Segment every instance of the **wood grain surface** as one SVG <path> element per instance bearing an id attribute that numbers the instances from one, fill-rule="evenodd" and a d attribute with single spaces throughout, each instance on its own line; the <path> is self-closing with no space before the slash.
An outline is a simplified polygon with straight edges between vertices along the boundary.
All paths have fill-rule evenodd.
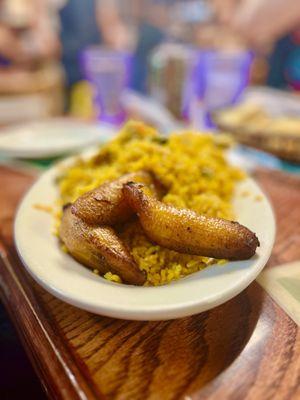
<path id="1" fill-rule="evenodd" d="M 75 308 L 58 300 L 34 283 L 25 271 L 15 252 L 12 237 L 12 225 L 16 206 L 21 196 L 33 180 L 29 176 L 0 167 L 0 184 L 3 189 L 0 198 L 0 237 L 2 258 L 0 280 L 2 298 L 18 330 L 25 347 L 51 399 L 128 399 L 132 400 L 205 399 L 239 400 L 246 399 L 268 399 L 283 400 L 300 398 L 300 331 L 293 321 L 276 305 L 257 283 L 253 283 L 249 288 L 230 301 L 210 311 L 194 316 L 173 321 L 155 322 L 132 322 L 101 317 Z M 274 204 L 278 225 L 277 241 L 268 267 L 285 262 L 300 259 L 300 180 L 280 173 L 261 171 L 256 176 Z"/>

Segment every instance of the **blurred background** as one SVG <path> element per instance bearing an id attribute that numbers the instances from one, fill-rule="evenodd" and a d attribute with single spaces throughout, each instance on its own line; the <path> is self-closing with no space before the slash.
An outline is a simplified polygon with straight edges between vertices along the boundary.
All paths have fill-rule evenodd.
<path id="1" fill-rule="evenodd" d="M 109 122 L 116 125 L 128 117 L 137 116 L 155 118 L 155 104 L 165 106 L 166 115 L 157 116 L 158 120 L 169 117 L 201 128 L 211 126 L 210 113 L 218 108 L 235 103 L 240 99 L 245 88 L 250 85 L 262 85 L 297 92 L 300 88 L 300 15 L 298 2 L 275 0 L 70 0 L 0 0 L 0 125 L 4 125 L 65 114 L 79 118 Z"/>
<path id="2" fill-rule="evenodd" d="M 129 118 L 137 118 L 156 126 L 163 135 L 182 128 L 230 133 L 240 144 L 234 155 L 247 167 L 262 165 L 300 173 L 300 25 L 300 2 L 293 0 L 0 0 L 0 162 L 43 169 L 63 155 L 106 140 L 114 135 L 119 126 Z M 18 389 L 10 378 L 10 365 L 16 375 L 16 364 L 20 367 L 20 376 L 26 376 L 27 389 L 31 399 L 43 397 L 29 366 L 4 313 L 0 309 L 0 345 L 3 349 L 14 348 L 13 359 L 5 367 L 5 374 L 0 374 L 0 398 L 15 399 L 14 394 Z"/>

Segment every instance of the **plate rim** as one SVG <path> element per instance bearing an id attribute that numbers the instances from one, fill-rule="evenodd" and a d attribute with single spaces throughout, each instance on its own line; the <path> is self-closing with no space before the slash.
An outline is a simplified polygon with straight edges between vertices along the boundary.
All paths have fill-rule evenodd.
<path id="1" fill-rule="evenodd" d="M 18 206 L 14 221 L 14 227 L 13 234 L 15 246 L 19 257 L 26 270 L 32 277 L 37 282 L 47 291 L 67 303 L 87 311 L 106 316 L 116 318 L 121 318 L 131 320 L 162 320 L 179 318 L 192 315 L 199 312 L 203 312 L 222 304 L 231 299 L 241 292 L 253 282 L 265 266 L 271 255 L 276 236 L 276 220 L 274 211 L 271 202 L 254 178 L 247 176 L 246 180 L 254 184 L 266 199 L 269 213 L 271 218 L 269 222 L 271 222 L 270 232 L 271 236 L 269 247 L 259 258 L 256 262 L 259 262 L 259 266 L 253 269 L 247 271 L 248 279 L 242 279 L 242 283 L 235 285 L 227 292 L 221 296 L 217 293 L 213 293 L 209 296 L 206 296 L 205 300 L 198 298 L 188 301 L 182 302 L 180 308 L 177 304 L 171 305 L 160 304 L 160 307 L 154 306 L 144 306 L 140 308 L 128 310 L 118 303 L 109 305 L 100 303 L 96 305 L 76 299 L 76 297 L 67 295 L 43 280 L 39 275 L 34 272 L 23 256 L 20 247 L 18 240 L 18 225 L 22 209 L 30 197 L 32 192 L 41 182 L 41 180 L 57 175 L 61 167 L 66 167 L 78 157 L 88 158 L 95 152 L 90 150 L 77 155 L 69 157 L 57 163 L 40 176 L 34 184 L 29 189 Z M 170 285 L 166 285 L 155 287 L 137 287 L 130 285 L 126 285 L 126 287 L 139 291 L 143 290 L 159 292 Z M 214 265 L 196 273 L 202 273 L 202 274 L 211 270 Z M 119 287 L 119 284 L 106 281 L 104 282 Z M 145 313 L 144 317 L 139 316 Z M 183 277 L 180 281 L 187 278 Z"/>
<path id="2" fill-rule="evenodd" d="M 92 147 L 103 144 L 103 140 L 106 140 L 108 134 L 110 134 L 112 138 L 116 130 L 115 128 L 106 124 L 98 125 L 95 123 L 93 124 L 82 121 L 78 121 L 82 124 L 82 129 L 86 128 L 90 129 L 90 134 L 88 138 L 85 138 L 83 133 L 82 143 L 74 143 L 65 148 L 61 149 L 61 145 L 53 145 L 49 148 L 35 149 L 24 149 L 9 147 L 1 147 L 1 139 L 0 142 L 0 152 L 1 156 L 5 156 L 10 158 L 31 159 L 38 159 L 60 157 L 66 154 L 66 158 L 70 158 L 70 153 L 77 153 L 77 155 L 82 153 L 82 149 Z M 33 127 L 36 125 L 41 124 L 40 128 L 41 130 L 45 129 L 43 125 L 48 123 L 53 124 L 51 129 L 55 129 L 55 125 L 60 121 L 60 118 L 51 118 L 44 121 L 37 121 L 29 123 L 24 128 L 23 124 L 19 124 L 15 127 L 17 130 L 22 129 L 38 129 Z M 2 136 L 8 137 L 11 135 L 20 134 L 20 132 L 14 132 L 13 128 L 7 127 L 8 132 L 3 131 Z M 75 122 L 75 121 L 71 119 L 66 123 L 70 125 L 66 128 L 71 130 L 72 126 Z"/>

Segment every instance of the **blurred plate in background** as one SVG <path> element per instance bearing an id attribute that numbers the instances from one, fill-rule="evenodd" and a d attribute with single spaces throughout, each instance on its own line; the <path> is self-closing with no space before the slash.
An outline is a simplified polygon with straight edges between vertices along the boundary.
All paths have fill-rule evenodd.
<path id="1" fill-rule="evenodd" d="M 90 124 L 70 119 L 58 118 L 38 121 L 7 128 L 3 128 L 0 132 L 0 155 L 13 158 L 36 159 L 59 156 L 68 153 L 82 151 L 83 148 L 102 143 L 108 139 L 112 138 L 115 133 L 114 128 L 107 125 L 102 125 Z"/>
<path id="2" fill-rule="evenodd" d="M 298 95 L 285 92 L 280 90 L 268 88 L 253 87 L 248 89 L 243 96 L 239 104 L 218 110 L 213 113 L 213 119 L 219 130 L 231 133 L 239 143 L 273 154 L 283 160 L 300 164 L 300 99 Z"/>

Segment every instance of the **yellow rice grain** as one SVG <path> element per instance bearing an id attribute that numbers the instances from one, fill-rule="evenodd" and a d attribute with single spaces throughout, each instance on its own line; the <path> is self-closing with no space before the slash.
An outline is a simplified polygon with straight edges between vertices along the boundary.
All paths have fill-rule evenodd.
<path id="1" fill-rule="evenodd" d="M 104 278 L 113 282 L 119 283 L 123 283 L 122 282 L 121 278 L 117 275 L 110 272 L 107 272 L 104 276 Z M 99 271 L 98 272 L 99 274 Z"/>

